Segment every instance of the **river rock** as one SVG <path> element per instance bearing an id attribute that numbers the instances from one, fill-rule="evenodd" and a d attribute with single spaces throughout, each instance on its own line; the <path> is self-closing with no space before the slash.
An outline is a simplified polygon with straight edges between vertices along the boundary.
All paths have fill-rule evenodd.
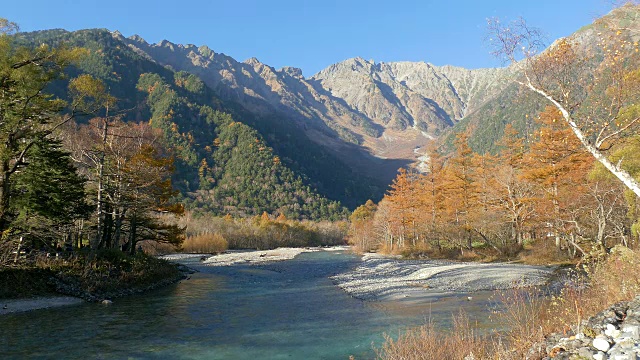
<path id="1" fill-rule="evenodd" d="M 105 299 L 106 300 L 102 300 L 101 304 L 106 305 L 111 305 L 113 302 L 111 300 Z"/>
<path id="2" fill-rule="evenodd" d="M 623 333 L 622 333 L 617 337 L 613 339 L 617 346 L 619 346 L 626 349 L 630 349 L 634 347 L 637 341 L 637 337 L 635 337 L 630 333 L 625 332 Z"/>
<path id="3" fill-rule="evenodd" d="M 586 359 L 591 360 L 589 359 L 594 359 L 594 354 L 592 350 L 590 348 L 586 347 L 582 347 L 580 348 L 579 348 L 577 353 L 580 358 L 582 359 Z"/>
<path id="4" fill-rule="evenodd" d="M 634 322 L 627 320 L 629 321 L 625 321 L 625 323 L 621 328 L 622 332 L 631 334 L 634 338 L 640 338 L 640 324 L 637 323 L 637 321 L 632 321 Z"/>
<path id="5" fill-rule="evenodd" d="M 605 336 L 599 335 L 594 339 L 592 344 L 594 348 L 601 351 L 606 352 L 610 349 L 611 345 L 608 340 L 609 339 Z"/>
<path id="6" fill-rule="evenodd" d="M 618 337 L 621 333 L 621 331 L 617 329 L 617 328 L 615 325 L 611 324 L 607 324 L 606 326 L 605 335 L 610 336 L 608 337 L 614 338 Z"/>
<path id="7" fill-rule="evenodd" d="M 608 355 L 610 360 L 636 360 L 637 358 L 635 352 L 629 352 L 621 350 L 617 350 L 615 348 L 613 352 L 612 350 Z"/>

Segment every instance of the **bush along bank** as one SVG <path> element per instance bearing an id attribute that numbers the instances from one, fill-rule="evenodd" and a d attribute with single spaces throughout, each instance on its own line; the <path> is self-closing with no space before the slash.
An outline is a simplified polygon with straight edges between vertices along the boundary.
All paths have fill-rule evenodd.
<path id="1" fill-rule="evenodd" d="M 166 286 L 185 278 L 191 270 L 183 266 L 175 264 L 143 254 L 128 255 L 116 250 L 108 250 L 100 252 L 92 258 L 85 254 L 75 254 L 65 257 L 42 260 L 37 260 L 20 268 L 10 268 L 0 269 L 0 284 L 3 284 L 0 294 L 0 298 L 15 298 L 42 295 L 61 294 L 78 297 L 91 302 L 96 302 L 144 292 Z"/>
<path id="2" fill-rule="evenodd" d="M 544 359 L 596 359 L 635 360 L 640 358 L 640 296 L 636 296 L 632 301 L 617 303 L 580 324 L 580 329 L 573 334 L 564 334 L 555 333 L 548 336 L 543 345 L 547 355 Z"/>

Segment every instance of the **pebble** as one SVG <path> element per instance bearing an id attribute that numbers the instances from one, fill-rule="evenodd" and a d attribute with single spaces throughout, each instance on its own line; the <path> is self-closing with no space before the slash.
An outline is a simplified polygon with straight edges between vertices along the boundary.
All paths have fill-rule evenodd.
<path id="1" fill-rule="evenodd" d="M 545 341 L 545 347 L 549 358 L 558 359 L 583 359 L 606 360 L 640 360 L 640 294 L 633 301 L 617 303 L 586 321 L 582 323 L 581 332 L 569 337 L 563 337 L 558 334 L 550 334 Z"/>
<path id="2" fill-rule="evenodd" d="M 620 336 L 621 332 L 621 331 L 615 328 L 616 327 L 610 324 L 607 324 L 607 328 L 605 331 L 605 335 L 606 335 L 612 338 L 616 338 Z"/>
<path id="3" fill-rule="evenodd" d="M 606 352 L 610 349 L 611 346 L 606 336 L 599 335 L 594 339 L 592 344 L 594 348 L 601 351 Z"/>
<path id="4" fill-rule="evenodd" d="M 587 347 L 583 347 L 579 349 L 578 350 L 578 356 L 585 359 L 594 359 L 594 355 L 592 351 L 592 350 Z"/>
<path id="5" fill-rule="evenodd" d="M 632 324 L 624 324 L 621 329 L 624 333 L 629 333 L 635 338 L 640 338 L 640 325 Z"/>

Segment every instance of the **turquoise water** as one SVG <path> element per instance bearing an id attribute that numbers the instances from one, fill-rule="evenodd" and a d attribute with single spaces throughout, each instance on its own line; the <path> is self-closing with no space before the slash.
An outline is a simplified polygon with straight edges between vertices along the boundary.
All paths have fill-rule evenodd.
<path id="1" fill-rule="evenodd" d="M 371 345 L 381 346 L 384 332 L 393 335 L 408 327 L 424 324 L 427 318 L 444 325 L 450 322 L 451 314 L 462 308 L 482 322 L 486 318 L 488 293 L 474 294 L 474 301 L 468 302 L 465 294 L 443 298 L 433 302 L 420 304 L 402 303 L 363 302 L 353 298 L 332 284 L 329 276 L 349 269 L 357 264 L 358 258 L 350 254 L 331 252 L 302 253 L 293 260 L 257 266 L 205 267 L 194 261 L 193 266 L 200 271 L 181 283 L 144 295 L 118 299 L 110 306 L 90 304 L 0 316 L 0 359 L 40 358 L 45 359 L 326 359 L 347 359 L 351 354 L 357 359 L 376 358 Z"/>

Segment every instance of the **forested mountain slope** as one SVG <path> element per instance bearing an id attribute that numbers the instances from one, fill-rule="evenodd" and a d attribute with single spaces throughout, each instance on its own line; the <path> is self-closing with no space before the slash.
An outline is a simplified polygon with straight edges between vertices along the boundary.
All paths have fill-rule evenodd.
<path id="1" fill-rule="evenodd" d="M 317 201 L 321 209 L 336 200 L 351 208 L 369 199 L 379 200 L 399 167 L 410 164 L 425 153 L 426 145 L 434 141 L 450 145 L 455 133 L 467 131 L 472 149 L 479 152 L 494 151 L 506 124 L 512 124 L 524 138 L 535 130 L 535 118 L 546 102 L 512 82 L 519 75 L 518 64 L 504 68 L 471 70 L 449 66 L 436 66 L 422 62 L 400 62 L 380 63 L 360 58 L 349 59 L 330 66 L 311 77 L 304 77 L 300 69 L 289 67 L 275 69 L 254 58 L 241 62 L 203 46 L 173 44 L 166 40 L 153 45 L 136 35 L 127 38 L 118 32 L 96 29 L 72 32 L 53 30 L 16 35 L 25 43 L 62 43 L 89 48 L 91 54 L 78 66 L 69 70 L 70 77 L 86 72 L 103 80 L 118 100 L 127 120 L 148 121 L 161 128 L 179 157 L 177 182 L 183 194 L 202 207 L 219 212 L 250 213 L 260 211 L 276 212 L 286 208 L 292 216 L 326 216 L 299 209 Z M 637 7 L 624 7 L 603 18 L 636 29 Z M 589 25 L 570 37 L 586 49 L 593 47 L 600 40 L 596 25 Z M 53 89 L 58 96 L 65 97 L 66 82 L 61 81 Z M 224 131 L 229 124 L 242 125 L 232 135 Z M 249 137 L 261 151 L 253 152 Z M 266 195 L 269 200 L 255 200 Z M 244 183 L 253 177 L 253 184 Z"/>
<path id="2" fill-rule="evenodd" d="M 221 101 L 217 95 L 196 76 L 183 72 L 175 72 L 137 54 L 110 32 L 103 30 L 88 30 L 73 32 L 52 30 L 19 34 L 20 41 L 26 43 L 65 43 L 69 46 L 81 46 L 90 50 L 90 55 L 77 66 L 69 69 L 69 78 L 86 72 L 106 82 L 111 94 L 118 98 L 118 109 L 128 121 L 150 121 L 154 127 L 162 129 L 177 158 L 177 172 L 174 179 L 186 200 L 195 206 L 223 214 L 281 213 L 294 218 L 338 218 L 344 216 L 345 210 L 338 200 L 352 207 L 365 199 L 380 197 L 384 184 L 359 175 L 322 148 L 310 141 L 299 127 L 283 118 L 259 118 L 236 103 Z M 51 90 L 58 96 L 66 98 L 66 81 L 58 81 Z"/>

